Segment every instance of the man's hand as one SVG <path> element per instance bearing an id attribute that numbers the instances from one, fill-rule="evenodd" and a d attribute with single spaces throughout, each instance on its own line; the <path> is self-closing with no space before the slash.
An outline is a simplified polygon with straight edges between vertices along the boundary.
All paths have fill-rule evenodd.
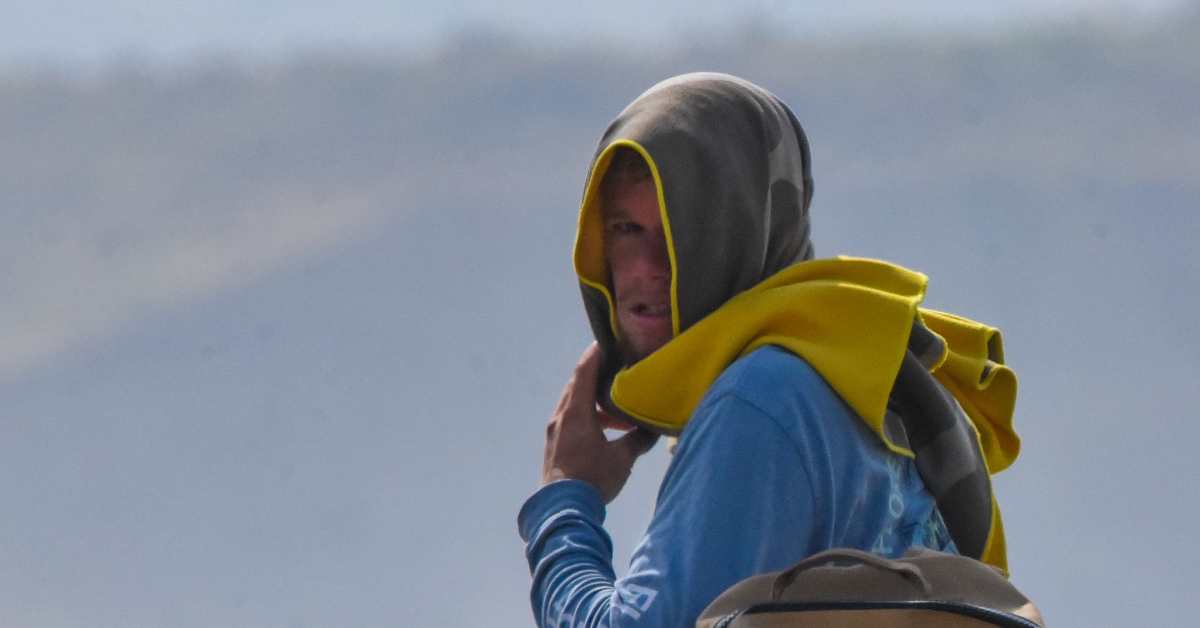
<path id="1" fill-rule="evenodd" d="M 656 435 L 641 429 L 634 429 L 610 442 L 602 431 L 621 422 L 597 409 L 595 393 L 601 354 L 597 344 L 593 343 L 583 354 L 548 424 L 542 478 L 543 485 L 559 479 L 578 479 L 589 483 L 599 490 L 606 503 L 611 502 L 623 487 L 637 458 L 651 448 L 657 439 Z"/>

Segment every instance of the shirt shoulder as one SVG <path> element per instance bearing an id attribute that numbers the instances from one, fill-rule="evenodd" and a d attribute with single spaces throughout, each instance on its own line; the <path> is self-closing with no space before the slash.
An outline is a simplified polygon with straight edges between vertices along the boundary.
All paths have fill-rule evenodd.
<path id="1" fill-rule="evenodd" d="M 768 345 L 753 351 L 730 364 L 707 391 L 701 407 L 727 396 L 736 397 L 760 410 L 764 414 L 776 420 L 785 431 L 794 436 L 793 432 L 801 427 L 807 430 L 840 424 L 860 422 L 853 411 L 820 374 L 803 358 L 781 347 Z"/>
<path id="2" fill-rule="evenodd" d="M 845 474 L 844 470 L 862 466 L 862 457 L 875 455 L 875 442 L 866 425 L 807 361 L 783 348 L 771 345 L 756 349 L 729 365 L 709 389 L 680 438 L 679 449 L 695 448 L 709 453 L 737 441 L 739 455 L 791 465 L 808 478 L 811 488 L 809 496 L 821 510 L 831 506 L 840 491 L 833 480 Z"/>
<path id="3" fill-rule="evenodd" d="M 756 409 L 780 428 L 797 452 L 810 480 L 818 524 L 814 531 L 822 547 L 851 546 L 895 557 L 913 543 L 924 543 L 921 526 L 942 520 L 912 461 L 888 450 L 862 419 L 806 360 L 780 347 L 766 345 L 730 364 L 710 389 L 700 407 L 718 408 L 721 400 L 736 397 Z M 702 422 L 718 422 L 717 412 L 697 412 L 694 418 Z M 731 427 L 713 425 L 714 433 Z M 946 543 L 936 543 L 929 545 L 941 550 Z"/>

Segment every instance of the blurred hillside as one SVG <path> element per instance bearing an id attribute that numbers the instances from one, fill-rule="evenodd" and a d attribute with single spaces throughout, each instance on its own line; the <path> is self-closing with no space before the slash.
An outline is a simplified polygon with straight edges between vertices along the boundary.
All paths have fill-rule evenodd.
<path id="1" fill-rule="evenodd" d="M 2 288 L 32 310 L 0 313 L 0 336 L 10 348 L 0 372 L 19 370 L 77 341 L 70 328 L 100 332 L 156 300 L 150 293 L 189 294 L 246 270 L 267 267 L 297 250 L 359 230 L 380 218 L 421 211 L 481 212 L 571 211 L 584 166 L 602 125 L 633 96 L 669 74 L 704 69 L 741 74 L 772 89 L 795 108 L 815 146 L 817 234 L 827 254 L 851 245 L 857 228 L 870 224 L 899 235 L 940 211 L 1048 212 L 1037 220 L 1079 220 L 1082 233 L 1103 233 L 1104 211 L 1133 207 L 1163 213 L 1196 196 L 1195 170 L 1200 149 L 1200 10 L 1154 25 L 1077 24 L 979 39 L 890 40 L 811 45 L 762 28 L 744 28 L 717 45 L 644 58 L 635 50 L 545 49 L 486 32 L 467 32 L 429 59 L 303 55 L 288 63 L 250 67 L 216 57 L 169 70 L 127 60 L 87 79 L 63 72 L 6 70 L 0 82 L 0 205 L 5 213 L 0 245 L 16 272 L 4 273 Z M 61 312 L 72 288 L 57 275 L 95 267 L 97 257 L 154 287 L 124 290 L 98 275 L 90 298 L 99 311 L 71 316 Z M 245 230 L 277 234 L 267 250 L 251 254 L 226 242 Z M 196 278 L 192 257 L 149 273 L 182 249 L 209 259 L 208 279 Z M 43 276 L 52 287 L 31 285 L 30 276 Z"/>
<path id="2" fill-rule="evenodd" d="M 583 174 L 603 126 L 632 98 L 666 76 L 699 69 L 736 73 L 768 87 L 794 108 L 815 152 L 814 238 L 819 256 L 842 253 L 889 258 L 931 275 L 929 304 L 999 325 L 1022 384 L 1016 424 L 1026 443 L 1021 461 L 997 479 L 1015 575 L 1056 625 L 1169 625 L 1192 600 L 1189 566 L 1200 559 L 1185 524 L 1195 519 L 1192 441 L 1200 346 L 1192 330 L 1199 313 L 1200 9 L 1160 23 L 1079 22 L 979 37 L 872 38 L 813 44 L 755 25 L 697 47 L 647 55 L 629 48 L 549 47 L 472 30 L 425 57 L 312 52 L 267 65 L 216 57 L 166 67 L 127 59 L 97 73 L 8 67 L 0 72 L 0 375 L 0 491 L 9 501 L 0 528 L 0 624 L 27 626 L 221 626 L 434 625 L 528 625 L 527 577 L 513 523 L 518 506 L 536 482 L 544 419 L 587 335 L 568 255 Z M 619 569 L 648 516 L 665 453 L 649 456 L 609 515 Z M 485 584 L 472 604 L 462 603 L 463 569 Z"/>
<path id="3" fill-rule="evenodd" d="M 406 202 L 473 205 L 481 197 L 495 198 L 488 181 L 479 181 L 477 166 L 522 161 L 550 151 L 561 162 L 561 150 L 548 151 L 566 133 L 596 136 L 595 121 L 607 119 L 633 95 L 667 75 L 699 69 L 733 72 L 768 86 L 791 103 L 814 135 L 828 135 L 844 153 L 823 156 L 831 165 L 854 159 L 935 165 L 947 172 L 973 170 L 997 152 L 979 144 L 1002 145 L 1009 164 L 990 160 L 989 165 L 1023 168 L 1035 156 L 1048 159 L 1029 170 L 1043 173 L 1039 183 L 1086 171 L 1091 176 L 1164 180 L 1177 178 L 1183 165 L 1166 157 L 1184 155 L 1195 109 L 1200 8 L 1160 24 L 1080 23 L 973 39 L 863 39 L 854 43 L 805 44 L 763 26 L 748 26 L 716 42 L 646 58 L 633 49 L 544 49 L 488 31 L 466 31 L 430 58 L 309 54 L 287 63 L 249 66 L 221 56 L 165 69 L 129 58 L 90 78 L 72 78 L 68 71 L 6 69 L 0 89 L 3 123 L 6 202 L 31 209 L 70 206 L 72 199 L 105 200 L 116 206 L 194 206 L 202 200 L 228 206 L 287 180 L 320 190 L 378 185 L 407 186 Z M 116 198 L 122 174 L 162 180 L 162 198 Z M 440 185 L 445 167 L 477 171 L 449 200 Z M 47 172 L 72 174 L 69 187 Z M 1116 153 L 1132 153 L 1147 160 L 1115 159 Z"/>

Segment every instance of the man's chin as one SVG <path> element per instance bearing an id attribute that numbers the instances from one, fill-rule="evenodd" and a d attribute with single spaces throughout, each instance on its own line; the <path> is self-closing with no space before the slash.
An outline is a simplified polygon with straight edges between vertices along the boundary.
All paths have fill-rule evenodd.
<path id="1" fill-rule="evenodd" d="M 624 361 L 626 366 L 632 366 L 652 354 L 667 343 L 669 339 L 660 341 L 626 342 L 622 342 L 620 347 Z"/>

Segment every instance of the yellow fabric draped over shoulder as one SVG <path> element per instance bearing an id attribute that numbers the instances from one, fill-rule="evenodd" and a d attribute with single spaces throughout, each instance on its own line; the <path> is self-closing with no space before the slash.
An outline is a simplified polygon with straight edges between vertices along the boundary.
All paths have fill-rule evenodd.
<path id="1" fill-rule="evenodd" d="M 805 358 L 881 436 L 888 395 L 902 360 L 918 303 L 924 295 L 925 276 L 893 265 L 871 260 L 839 258 L 804 262 L 790 266 L 730 300 L 647 357 L 615 375 L 611 393 L 612 401 L 622 410 L 646 424 L 669 434 L 679 434 L 713 381 L 737 358 L 765 344 L 777 344 Z"/>
<path id="2" fill-rule="evenodd" d="M 767 344 L 782 346 L 810 363 L 892 451 L 911 457 L 913 452 L 889 440 L 883 429 L 888 397 L 906 350 L 914 318 L 919 316 L 926 326 L 945 340 L 946 351 L 931 371 L 953 393 L 976 426 L 990 471 L 996 473 L 1011 464 L 1019 450 L 1019 439 L 1011 427 L 1017 381 L 1011 370 L 1004 366 L 999 331 L 976 322 L 919 307 L 928 282 L 925 275 L 879 260 L 840 257 L 798 263 L 785 269 L 734 298 L 640 362 L 617 373 L 610 398 L 623 412 L 667 434 L 679 434 L 709 387 L 727 366 L 739 357 Z"/>
<path id="3" fill-rule="evenodd" d="M 804 358 L 854 410 L 889 449 L 912 459 L 914 452 L 890 439 L 883 427 L 888 401 L 916 319 L 942 339 L 943 350 L 929 370 L 959 402 L 975 429 L 989 474 L 1008 468 L 1019 454 L 1020 441 L 1011 424 L 1016 394 L 1016 375 L 1005 365 L 999 330 L 958 316 L 920 308 L 928 280 L 922 274 L 878 260 L 840 257 L 803 262 L 790 266 L 729 301 L 641 361 L 616 373 L 610 398 L 624 413 L 665 434 L 680 434 L 714 380 L 736 359 L 764 345 L 778 345 Z M 999 508 L 993 497 L 991 530 L 981 559 L 1006 571 L 1006 548 Z"/>
<path id="4" fill-rule="evenodd" d="M 1002 337 L 998 329 L 950 314 L 921 308 L 920 315 L 925 325 L 945 340 L 948 349 L 940 363 L 932 371 L 933 375 L 953 394 L 970 418 L 977 431 L 989 470 L 993 474 L 1008 468 L 1018 457 L 1020 446 L 1020 440 L 1012 425 L 1017 388 L 1017 380 L 1014 372 L 1004 364 Z"/>

